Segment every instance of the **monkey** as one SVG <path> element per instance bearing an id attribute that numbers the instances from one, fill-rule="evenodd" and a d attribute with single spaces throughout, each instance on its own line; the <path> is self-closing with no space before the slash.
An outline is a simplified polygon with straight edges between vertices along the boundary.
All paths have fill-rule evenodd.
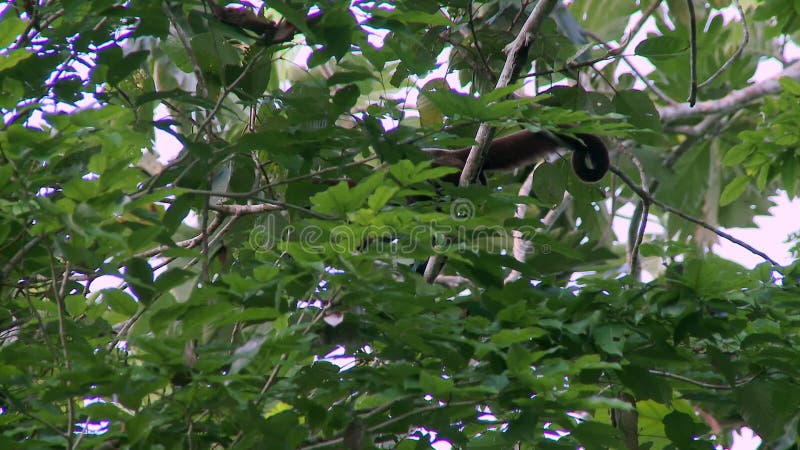
<path id="1" fill-rule="evenodd" d="M 208 0 L 208 4 L 211 10 L 212 15 L 219 21 L 238 28 L 251 31 L 259 35 L 260 40 L 266 45 L 278 44 L 288 42 L 292 40 L 298 29 L 294 24 L 285 21 L 275 22 L 270 21 L 255 13 L 248 7 L 237 8 L 228 6 L 222 7 L 213 0 Z M 318 12 L 310 14 L 306 19 L 306 25 L 312 25 L 318 22 L 322 15 Z"/>
<path id="2" fill-rule="evenodd" d="M 609 152 L 606 145 L 599 137 L 589 134 L 579 133 L 574 137 L 546 131 L 535 132 L 523 130 L 493 140 L 484 161 L 482 170 L 506 170 L 524 166 L 543 159 L 556 153 L 561 147 L 572 151 L 572 169 L 579 179 L 587 183 L 595 183 L 601 180 L 610 168 Z M 450 150 L 434 148 L 422 149 L 433 157 L 433 166 L 444 167 L 452 167 L 463 170 L 472 147 L 465 147 L 457 150 Z M 443 177 L 445 181 L 457 184 L 460 177 L 460 172 Z"/>
<path id="3" fill-rule="evenodd" d="M 572 168 L 577 177 L 587 183 L 595 183 L 601 180 L 610 168 L 608 149 L 603 141 L 597 136 L 583 133 L 576 134 L 576 138 L 562 134 L 545 131 L 534 132 L 523 130 L 493 140 L 481 170 L 506 170 L 527 165 L 555 154 L 561 147 L 572 151 Z M 298 30 L 296 26 L 287 22 L 272 22 L 256 14 L 249 8 L 223 7 L 213 0 L 207 0 L 213 16 L 221 22 L 257 33 L 266 45 L 289 42 Z M 471 146 L 459 149 L 451 150 L 432 148 L 422 150 L 434 157 L 433 165 L 453 167 L 463 171 Z M 306 17 L 306 25 L 313 25 L 319 21 L 321 14 L 317 12 Z M 457 184 L 460 177 L 460 172 L 442 177 L 445 181 Z"/>
<path id="4" fill-rule="evenodd" d="M 561 148 L 573 151 L 572 158 L 572 170 L 580 180 L 589 184 L 599 182 L 610 169 L 609 149 L 600 137 L 594 135 L 581 133 L 576 134 L 576 138 L 546 131 L 532 132 L 525 129 L 493 140 L 485 159 L 480 176 L 481 183 L 485 183 L 484 170 L 507 170 L 525 166 L 556 154 Z M 460 170 L 442 177 L 443 181 L 457 185 L 472 147 L 466 147 L 453 150 L 437 148 L 425 148 L 421 149 L 431 158 L 434 167 L 452 167 Z M 317 176 L 312 178 L 312 183 L 332 186 L 344 181 L 348 186 L 353 187 L 357 184 L 355 180 L 348 178 L 325 179 Z M 410 197 L 407 202 L 413 203 L 426 197 Z"/>

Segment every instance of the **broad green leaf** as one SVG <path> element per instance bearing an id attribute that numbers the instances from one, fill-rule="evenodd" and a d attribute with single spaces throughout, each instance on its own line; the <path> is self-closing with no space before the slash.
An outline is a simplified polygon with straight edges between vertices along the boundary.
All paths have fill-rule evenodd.
<path id="1" fill-rule="evenodd" d="M 792 78 L 783 76 L 778 81 L 783 90 L 795 96 L 800 96 L 800 82 L 799 82 Z"/>
<path id="2" fill-rule="evenodd" d="M 739 176 L 728 184 L 723 191 L 720 198 L 720 206 L 724 206 L 733 202 L 742 195 L 749 184 L 751 179 L 747 176 Z"/>
<path id="3" fill-rule="evenodd" d="M 684 54 L 689 48 L 688 42 L 684 39 L 680 38 L 660 36 L 646 39 L 638 44 L 634 51 L 636 55 L 642 56 L 655 59 L 662 58 L 672 58 Z"/>
<path id="4" fill-rule="evenodd" d="M 755 150 L 752 146 L 745 144 L 739 144 L 732 147 L 726 152 L 722 162 L 727 166 L 732 166 L 740 164 Z"/>
<path id="5" fill-rule="evenodd" d="M 625 337 L 628 331 L 625 327 L 618 324 L 605 324 L 593 330 L 593 335 L 595 342 L 600 349 L 610 354 L 622 356 L 622 351 L 625 344 Z"/>
<path id="6" fill-rule="evenodd" d="M 430 373 L 426 371 L 421 371 L 419 380 L 420 388 L 425 392 L 429 392 L 439 398 L 445 398 L 453 391 L 454 386 L 453 380 L 442 376 Z"/>
<path id="7" fill-rule="evenodd" d="M 159 275 L 154 284 L 156 290 L 160 292 L 167 291 L 183 283 L 196 276 L 196 273 L 184 269 L 176 268 L 171 268 Z"/>
<path id="8" fill-rule="evenodd" d="M 502 330 L 492 336 L 491 342 L 499 347 L 506 347 L 512 344 L 522 342 L 526 342 L 539 337 L 545 336 L 547 332 L 541 328 L 535 327 L 525 327 L 527 328 L 522 328 Z"/>
<path id="9" fill-rule="evenodd" d="M 102 291 L 102 298 L 104 302 L 108 303 L 110 309 L 115 312 L 122 314 L 129 317 L 136 313 L 140 305 L 130 296 L 121 290 L 115 289 L 106 289 Z"/>
<path id="10" fill-rule="evenodd" d="M 626 115 L 631 124 L 639 128 L 661 131 L 662 127 L 658 112 L 649 97 L 644 92 L 633 90 L 620 92 L 613 98 L 613 103 L 618 113 Z"/>
<path id="11" fill-rule="evenodd" d="M 129 284 L 139 301 L 146 305 L 150 304 L 156 296 L 157 292 L 153 283 L 153 269 L 143 258 L 132 258 L 127 263 L 125 267 L 126 271 L 124 277 Z"/>

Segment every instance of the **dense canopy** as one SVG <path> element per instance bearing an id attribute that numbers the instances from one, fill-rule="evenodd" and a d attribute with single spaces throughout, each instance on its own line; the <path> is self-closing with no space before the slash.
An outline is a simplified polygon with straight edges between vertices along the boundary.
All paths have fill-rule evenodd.
<path id="1" fill-rule="evenodd" d="M 0 448 L 380 449 L 706 449 L 730 447 L 733 431 L 747 425 L 772 449 L 797 449 L 800 417 L 800 270 L 787 257 L 726 234 L 728 227 L 754 227 L 754 217 L 768 214 L 774 195 L 797 196 L 800 135 L 800 66 L 796 59 L 800 9 L 794 0 L 623 1 L 585 0 L 394 1 L 390 2 L 286 0 L 236 4 L 208 1 L 27 0 L 0 5 Z M 609 146 L 611 169 L 598 183 L 584 183 L 573 174 L 567 148 L 547 160 L 506 171 L 479 171 L 491 139 L 521 130 L 557 137 L 566 145 L 593 135 Z M 733 241 L 764 260 L 751 270 L 711 252 L 719 240 Z M 424 148 L 472 148 L 464 172 L 432 162 Z"/>

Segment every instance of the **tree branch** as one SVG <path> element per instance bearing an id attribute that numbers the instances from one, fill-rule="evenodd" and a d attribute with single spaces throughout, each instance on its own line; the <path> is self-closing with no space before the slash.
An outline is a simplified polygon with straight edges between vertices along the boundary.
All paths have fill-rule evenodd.
<path id="1" fill-rule="evenodd" d="M 733 0 L 734 3 L 739 13 L 743 31 L 743 36 L 741 44 L 730 58 L 713 74 L 703 82 L 698 85 L 698 89 L 701 89 L 713 82 L 716 78 L 729 68 L 742 54 L 749 41 L 749 32 L 746 17 L 739 0 Z"/>
<path id="2" fill-rule="evenodd" d="M 494 89 L 501 89 L 507 86 L 512 80 L 513 74 L 517 72 L 518 56 L 520 52 L 531 44 L 531 37 L 539 27 L 549 12 L 555 5 L 558 0 L 541 0 L 534 8 L 514 40 L 506 49 L 506 60 Z M 487 123 L 481 123 L 476 135 L 475 143 L 472 147 L 459 180 L 459 186 L 467 186 L 477 177 L 494 134 L 494 128 Z"/>
<path id="3" fill-rule="evenodd" d="M 611 48 L 603 55 L 589 60 L 578 62 L 570 62 L 559 68 L 538 72 L 531 72 L 521 76 L 524 78 L 552 74 L 577 69 L 582 67 L 591 66 L 596 63 L 617 57 L 623 52 L 630 42 L 633 37 L 637 34 L 646 21 L 659 6 L 662 0 L 656 0 L 643 12 L 641 17 L 637 22 L 622 39 L 620 45 L 615 48 Z"/>
<path id="4" fill-rule="evenodd" d="M 638 196 L 659 207 L 688 221 L 700 226 L 725 239 L 744 248 L 754 254 L 771 263 L 776 269 L 782 266 L 764 253 L 758 250 L 746 243 L 736 238 L 729 234 L 717 229 L 702 221 L 686 214 L 654 198 L 639 187 L 620 169 L 612 165 L 609 169 L 627 184 Z"/>
<path id="5" fill-rule="evenodd" d="M 506 48 L 506 60 L 494 89 L 501 89 L 507 86 L 511 82 L 514 75 L 518 70 L 520 52 L 531 44 L 532 36 L 555 5 L 558 0 L 540 0 L 533 9 L 514 40 Z M 459 179 L 459 186 L 466 187 L 475 180 L 482 166 L 494 135 L 494 127 L 485 122 L 480 124 L 476 135 L 475 142 L 470 151 Z M 424 274 L 424 279 L 430 283 L 434 280 L 440 271 L 443 264 L 443 256 L 435 255 L 429 258 Z"/>
<path id="6" fill-rule="evenodd" d="M 711 114 L 723 114 L 730 113 L 757 101 L 762 97 L 780 92 L 782 89 L 778 82 L 780 77 L 789 77 L 800 81 L 800 62 L 795 62 L 776 75 L 770 78 L 741 89 L 733 91 L 729 94 L 719 99 L 699 102 L 692 107 L 687 104 L 683 104 L 672 106 L 665 106 L 658 109 L 662 123 L 669 124 L 686 119 L 698 117 L 704 117 Z"/>
<path id="7" fill-rule="evenodd" d="M 697 84 L 697 35 L 696 16 L 693 1 L 695 0 L 686 0 L 689 14 L 690 30 L 689 29 L 690 52 L 690 59 L 689 63 L 690 75 L 690 91 L 687 101 L 690 107 L 693 107 L 696 103 L 698 87 Z"/>
<path id="8" fill-rule="evenodd" d="M 703 388 L 719 390 L 729 390 L 743 386 L 754 380 L 758 375 L 756 374 L 741 380 L 736 380 L 732 385 L 724 384 L 717 384 L 705 382 L 681 375 L 654 369 L 649 369 L 648 372 L 652 374 L 686 382 Z"/>
<path id="9" fill-rule="evenodd" d="M 176 35 L 186 51 L 192 63 L 194 73 L 197 79 L 197 84 L 201 94 L 204 98 L 208 98 L 208 92 L 203 74 L 198 61 L 189 41 L 180 26 L 175 15 L 169 5 L 165 4 L 163 9 L 173 26 Z"/>

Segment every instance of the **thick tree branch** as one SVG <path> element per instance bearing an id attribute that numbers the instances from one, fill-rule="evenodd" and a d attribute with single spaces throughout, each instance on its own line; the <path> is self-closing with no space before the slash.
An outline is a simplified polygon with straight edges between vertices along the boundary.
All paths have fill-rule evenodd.
<path id="1" fill-rule="evenodd" d="M 800 81 L 800 62 L 795 62 L 776 75 L 770 78 L 742 89 L 736 90 L 719 99 L 699 102 L 692 107 L 687 104 L 660 107 L 659 112 L 662 123 L 669 124 L 686 119 L 698 117 L 704 117 L 711 114 L 719 114 L 730 113 L 759 100 L 762 97 L 780 92 L 782 89 L 778 82 L 780 77 L 789 77 Z"/>
<path id="2" fill-rule="evenodd" d="M 513 75 L 518 69 L 518 56 L 522 50 L 530 45 L 532 37 L 544 19 L 557 2 L 557 0 L 541 0 L 534 8 L 514 40 L 506 49 L 506 61 L 494 88 L 499 89 L 506 87 L 512 80 Z M 476 136 L 476 143 L 472 147 L 459 180 L 459 186 L 467 186 L 477 177 L 494 134 L 493 127 L 486 123 L 481 123 Z"/>
<path id="3" fill-rule="evenodd" d="M 508 86 L 515 74 L 519 72 L 519 54 L 530 45 L 532 37 L 545 18 L 556 4 L 558 0 L 540 0 L 534 8 L 521 28 L 514 41 L 506 47 L 506 60 L 496 84 L 496 90 Z M 477 177 L 489 148 L 494 135 L 494 128 L 486 122 L 480 124 L 475 140 L 460 176 L 459 186 L 467 186 Z M 430 257 L 426 266 L 424 274 L 424 279 L 429 282 L 433 282 L 438 274 L 443 264 L 443 256 L 436 255 Z"/>

